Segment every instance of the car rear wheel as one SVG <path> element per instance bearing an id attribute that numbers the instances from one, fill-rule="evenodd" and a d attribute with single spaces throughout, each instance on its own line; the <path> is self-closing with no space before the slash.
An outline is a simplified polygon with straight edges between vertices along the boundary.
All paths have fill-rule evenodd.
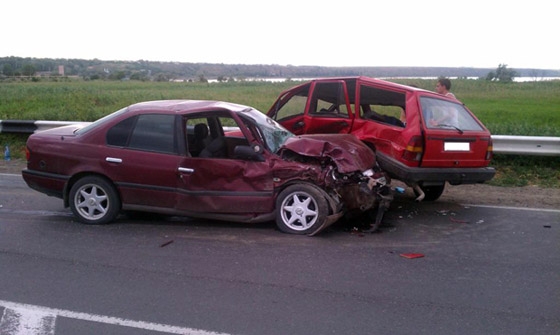
<path id="1" fill-rule="evenodd" d="M 70 206 L 72 211 L 78 218 L 82 222 L 88 224 L 105 224 L 114 220 L 117 216 L 120 210 L 120 201 L 117 193 L 114 187 L 106 180 L 97 176 L 89 176 L 80 179 L 73 185 L 70 191 Z"/>
<path id="2" fill-rule="evenodd" d="M 425 194 L 424 201 L 434 201 L 438 199 L 442 194 L 444 190 L 445 186 L 445 184 L 441 185 L 433 185 L 427 186 L 420 184 L 420 187 L 424 193 Z M 418 196 L 417 192 L 415 191 L 416 196 Z"/>
<path id="3" fill-rule="evenodd" d="M 314 186 L 305 184 L 296 184 L 288 187 L 279 194 L 276 204 L 276 224 L 281 231 L 294 234 L 311 234 L 321 227 L 327 218 L 328 214 L 328 203 L 322 191 Z"/>

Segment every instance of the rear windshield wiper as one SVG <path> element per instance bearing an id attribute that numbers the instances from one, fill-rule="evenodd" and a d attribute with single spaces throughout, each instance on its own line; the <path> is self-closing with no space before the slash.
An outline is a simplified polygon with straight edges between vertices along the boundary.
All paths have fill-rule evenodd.
<path id="1" fill-rule="evenodd" d="M 465 133 L 464 132 L 463 130 L 456 126 L 447 124 L 437 124 L 437 127 L 450 128 L 452 128 L 456 130 L 461 134 Z"/>

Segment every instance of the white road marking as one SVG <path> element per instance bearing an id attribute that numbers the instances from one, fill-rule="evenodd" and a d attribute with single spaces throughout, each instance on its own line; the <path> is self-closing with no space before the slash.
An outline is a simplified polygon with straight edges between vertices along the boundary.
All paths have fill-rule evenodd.
<path id="1" fill-rule="evenodd" d="M 39 335 L 54 335 L 54 331 L 56 315 L 40 311 L 32 310 L 25 308 L 6 308 L 0 320 L 0 334 L 5 335 L 26 335 L 30 334 Z"/>
<path id="2" fill-rule="evenodd" d="M 168 325 L 148 322 L 131 320 L 114 317 L 84 313 L 65 310 L 12 302 L 0 300 L 0 306 L 5 308 L 4 312 L 0 320 L 0 334 L 5 335 L 54 335 L 56 318 L 58 316 L 68 318 L 114 325 L 172 334 L 195 335 L 229 335 L 229 334 Z"/>

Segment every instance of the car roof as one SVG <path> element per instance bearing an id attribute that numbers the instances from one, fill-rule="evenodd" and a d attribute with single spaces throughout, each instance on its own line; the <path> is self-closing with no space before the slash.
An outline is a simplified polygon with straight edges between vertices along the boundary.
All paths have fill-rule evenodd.
<path id="1" fill-rule="evenodd" d="M 342 76 L 340 77 L 326 77 L 314 78 L 303 83 L 297 86 L 304 86 L 310 84 L 311 82 L 338 81 L 342 80 L 343 81 L 357 81 L 369 83 L 386 86 L 386 87 L 390 87 L 407 90 L 414 91 L 431 92 L 417 87 L 391 82 L 381 79 L 371 77 L 363 76 Z"/>
<path id="2" fill-rule="evenodd" d="M 141 112 L 148 111 L 152 113 L 156 113 L 158 112 L 165 113 L 174 112 L 172 113 L 182 114 L 186 112 L 194 112 L 216 110 L 229 110 L 238 113 L 253 107 L 222 101 L 206 100 L 186 100 L 178 99 L 176 100 L 161 100 L 141 102 L 128 106 L 128 112 Z"/>

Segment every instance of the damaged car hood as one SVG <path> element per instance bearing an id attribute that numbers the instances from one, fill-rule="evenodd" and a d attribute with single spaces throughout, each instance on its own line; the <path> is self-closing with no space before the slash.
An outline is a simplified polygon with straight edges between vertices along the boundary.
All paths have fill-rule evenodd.
<path id="1" fill-rule="evenodd" d="M 375 153 L 353 135 L 349 134 L 314 134 L 312 135 L 302 135 L 289 138 L 282 147 L 281 150 L 290 150 L 296 153 L 304 156 L 322 158 L 328 157 L 334 161 L 340 173 L 346 173 L 367 170 L 375 165 Z"/>

